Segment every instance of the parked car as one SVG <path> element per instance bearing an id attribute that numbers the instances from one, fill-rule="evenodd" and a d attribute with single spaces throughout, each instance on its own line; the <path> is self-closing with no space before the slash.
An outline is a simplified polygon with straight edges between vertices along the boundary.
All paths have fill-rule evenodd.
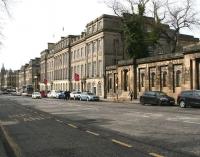
<path id="1" fill-rule="evenodd" d="M 56 95 L 56 98 L 59 99 L 64 99 L 65 97 L 65 95 L 63 91 L 58 91 Z"/>
<path id="2" fill-rule="evenodd" d="M 47 94 L 48 99 L 49 98 L 56 98 L 56 96 L 57 92 L 55 90 L 53 90 L 51 91 Z"/>
<path id="3" fill-rule="evenodd" d="M 40 92 L 33 92 L 32 97 L 34 99 L 38 99 L 36 98 L 40 99 L 41 97 L 41 96 Z"/>
<path id="4" fill-rule="evenodd" d="M 200 108 L 200 90 L 186 90 L 188 91 L 183 91 L 178 95 L 177 100 L 177 104 L 182 108 L 184 108 L 188 106 L 192 106 L 196 107 L 194 106 L 198 107 L 199 106 Z"/>
<path id="5" fill-rule="evenodd" d="M 24 92 L 20 95 L 24 96 L 28 96 L 28 93 Z"/>
<path id="6" fill-rule="evenodd" d="M 89 92 L 84 92 L 80 94 L 80 98 L 79 98 L 82 102 L 82 100 L 93 101 L 99 101 L 99 96 L 97 96 L 93 93 Z"/>
<path id="7" fill-rule="evenodd" d="M 173 105 L 175 104 L 175 100 L 174 98 L 169 96 L 165 93 L 160 91 L 150 91 L 146 92 L 143 92 L 145 93 L 141 96 L 140 97 L 140 103 L 144 105 L 145 104 L 160 105 Z"/>
<path id="8" fill-rule="evenodd" d="M 73 100 L 80 99 L 81 92 L 79 91 L 72 91 L 70 94 L 70 99 L 75 99 Z"/>

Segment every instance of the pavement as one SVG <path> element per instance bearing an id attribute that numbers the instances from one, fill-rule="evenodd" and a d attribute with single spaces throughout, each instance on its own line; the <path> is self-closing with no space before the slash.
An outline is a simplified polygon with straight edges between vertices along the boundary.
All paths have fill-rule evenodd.
<path id="1" fill-rule="evenodd" d="M 115 100 L 111 99 L 107 99 L 101 98 L 101 101 L 106 102 L 110 102 L 121 103 L 134 104 L 139 104 L 140 102 L 140 100 L 138 99 L 133 99 L 132 101 L 130 100 L 124 100 L 120 99 L 116 100 L 115 98 Z"/>

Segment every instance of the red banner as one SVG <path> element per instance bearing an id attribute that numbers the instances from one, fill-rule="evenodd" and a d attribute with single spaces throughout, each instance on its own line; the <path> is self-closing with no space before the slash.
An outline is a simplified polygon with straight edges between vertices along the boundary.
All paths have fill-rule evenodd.
<path id="1" fill-rule="evenodd" d="M 75 81 L 79 81 L 79 74 L 75 73 L 74 76 Z"/>

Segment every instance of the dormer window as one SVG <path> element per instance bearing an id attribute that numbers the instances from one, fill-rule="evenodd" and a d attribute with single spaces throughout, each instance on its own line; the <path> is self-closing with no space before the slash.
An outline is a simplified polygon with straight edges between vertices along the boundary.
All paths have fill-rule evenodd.
<path id="1" fill-rule="evenodd" d="M 102 27 L 102 21 L 99 21 L 98 24 L 98 30 L 102 29 L 103 25 Z"/>
<path id="2" fill-rule="evenodd" d="M 88 34 L 92 34 L 90 33 L 92 32 L 91 27 L 88 27 Z"/>
<path id="3" fill-rule="evenodd" d="M 96 32 L 96 25 L 95 23 L 92 27 L 92 31 L 93 33 Z"/>

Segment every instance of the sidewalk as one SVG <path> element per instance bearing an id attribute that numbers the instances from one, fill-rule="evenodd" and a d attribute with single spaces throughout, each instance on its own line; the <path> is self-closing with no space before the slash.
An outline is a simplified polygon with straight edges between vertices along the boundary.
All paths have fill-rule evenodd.
<path id="1" fill-rule="evenodd" d="M 101 98 L 103 99 L 99 99 L 104 102 L 109 102 L 122 103 L 135 104 L 139 104 L 140 103 L 139 99 L 133 99 L 132 101 L 128 100 L 124 100 L 120 99 L 116 100 L 117 99 L 105 99 Z"/>

